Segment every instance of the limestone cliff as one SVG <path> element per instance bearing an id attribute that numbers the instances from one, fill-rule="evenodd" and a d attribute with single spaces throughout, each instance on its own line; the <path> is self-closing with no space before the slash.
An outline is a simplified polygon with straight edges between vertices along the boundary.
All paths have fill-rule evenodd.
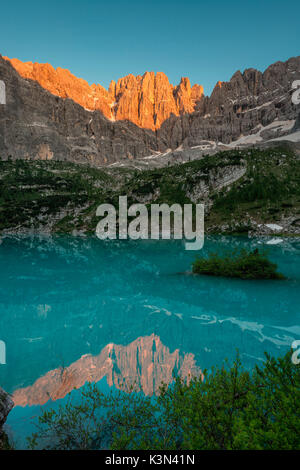
<path id="1" fill-rule="evenodd" d="M 281 62 L 277 62 L 268 67 L 264 72 L 253 69 L 248 69 L 243 72 L 237 71 L 228 82 L 218 82 L 215 87 L 210 97 L 206 97 L 199 101 L 197 108 L 193 113 L 182 115 L 178 117 L 172 116 L 162 124 L 157 133 L 158 137 L 170 148 L 175 148 L 183 144 L 187 147 L 199 146 L 205 141 L 209 141 L 216 145 L 220 143 L 242 145 L 251 145 L 268 140 L 275 139 L 294 132 L 297 128 L 296 122 L 300 114 L 300 105 L 293 104 L 292 97 L 293 91 L 292 86 L 294 81 L 300 78 L 300 56 Z M 292 140 L 300 140 L 300 134 Z"/>
<path id="2" fill-rule="evenodd" d="M 69 98 L 63 99 L 49 92 L 36 81 L 25 79 L 13 68 L 9 61 L 5 60 L 0 56 L 0 79 L 5 85 L 6 104 L 0 104 L 0 159 L 45 159 L 66 160 L 94 165 L 101 165 L 125 159 L 131 159 L 148 155 L 156 151 L 161 151 L 166 148 L 164 144 L 160 142 L 152 131 L 143 129 L 128 121 L 110 121 L 98 110 L 90 111 Z"/>
<path id="3" fill-rule="evenodd" d="M 76 78 L 68 71 L 60 68 L 56 69 L 47 64 L 23 63 L 15 59 L 11 61 L 0 56 L 0 84 L 1 88 L 0 113 L 0 159 L 44 159 L 65 160 L 93 165 L 103 165 L 166 154 L 175 149 L 192 150 L 197 158 L 206 153 L 215 153 L 219 150 L 239 146 L 250 146 L 284 138 L 296 142 L 300 141 L 299 121 L 300 105 L 291 101 L 294 90 L 291 84 L 300 77 L 300 57 L 291 58 L 285 62 L 276 62 L 263 72 L 253 69 L 236 72 L 229 82 L 218 82 L 209 98 L 204 96 L 202 87 L 198 85 L 191 86 L 188 78 L 183 78 L 178 86 L 172 86 L 164 73 L 147 72 L 142 76 L 129 75 L 111 83 L 108 90 L 99 85 L 89 85 L 86 81 Z"/>
<path id="4" fill-rule="evenodd" d="M 135 76 L 131 74 L 120 79 L 116 83 L 112 81 L 108 90 L 98 84 L 89 85 L 87 81 L 75 76 L 67 70 L 59 67 L 55 69 L 49 64 L 43 64 L 28 62 L 24 63 L 17 59 L 6 58 L 23 78 L 37 81 L 43 88 L 62 98 L 69 98 L 90 111 L 100 110 L 106 118 L 113 120 L 128 120 L 141 127 L 154 130 L 160 127 L 162 123 L 172 115 L 177 115 L 193 112 L 197 103 L 203 95 L 203 87 L 198 85 L 191 86 L 188 78 L 183 78 L 178 86 L 172 86 L 169 82 L 168 77 L 163 73 L 146 72 L 143 76 Z"/>

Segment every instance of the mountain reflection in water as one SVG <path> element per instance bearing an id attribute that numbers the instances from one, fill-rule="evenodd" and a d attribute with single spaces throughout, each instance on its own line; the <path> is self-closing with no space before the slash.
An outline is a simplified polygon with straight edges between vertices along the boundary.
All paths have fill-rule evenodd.
<path id="1" fill-rule="evenodd" d="M 171 353 L 169 349 L 163 345 L 159 337 L 153 334 L 150 336 L 140 337 L 127 346 L 109 344 L 102 350 L 98 356 L 85 355 L 66 368 L 58 368 L 50 371 L 30 386 L 16 390 L 13 395 L 14 406 L 43 405 L 50 399 L 54 401 L 63 398 L 74 389 L 80 388 L 87 382 L 98 382 L 105 376 L 109 385 L 128 392 L 131 390 L 142 391 L 147 395 L 157 394 L 162 383 L 170 384 L 175 374 L 189 381 L 192 376 L 198 376 L 202 373 L 196 365 L 193 353 L 181 355 L 178 349 Z"/>
<path id="2" fill-rule="evenodd" d="M 185 379 L 222 363 L 226 357 L 232 363 L 238 348 L 244 368 L 249 369 L 264 359 L 264 351 L 277 355 L 287 352 L 294 340 L 300 340 L 300 240 L 290 238 L 268 246 L 269 240 L 238 237 L 207 236 L 200 255 L 234 249 L 267 248 L 269 257 L 287 277 L 287 281 L 247 281 L 217 277 L 186 275 L 199 253 L 185 250 L 181 240 L 166 241 L 120 241 L 102 242 L 95 237 L 53 236 L 4 236 L 0 245 L 0 339 L 6 344 L 6 365 L 0 365 L 0 386 L 13 395 L 16 405 L 8 416 L 7 425 L 18 448 L 26 447 L 25 437 L 35 431 L 34 423 L 42 412 L 79 398 L 85 383 L 94 381 L 103 393 L 120 389 L 125 391 L 136 390 L 151 396 L 156 393 L 162 382 L 169 384 L 175 374 L 180 374 Z"/>

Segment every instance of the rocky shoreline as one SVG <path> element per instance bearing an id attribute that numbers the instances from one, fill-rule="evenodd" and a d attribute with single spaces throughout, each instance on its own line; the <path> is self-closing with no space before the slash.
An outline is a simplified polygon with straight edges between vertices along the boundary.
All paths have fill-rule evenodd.
<path id="1" fill-rule="evenodd" d="M 4 430 L 3 431 L 3 427 L 6 421 L 8 415 L 12 409 L 14 405 L 14 404 L 10 396 L 0 387 L 0 450 L 5 450 L 10 448 L 7 436 Z"/>

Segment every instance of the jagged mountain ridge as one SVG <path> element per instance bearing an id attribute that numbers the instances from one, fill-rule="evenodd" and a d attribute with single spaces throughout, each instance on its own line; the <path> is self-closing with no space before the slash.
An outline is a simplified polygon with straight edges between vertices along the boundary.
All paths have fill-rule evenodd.
<path id="1" fill-rule="evenodd" d="M 38 82 L 22 78 L 9 62 L 0 57 L 0 79 L 5 83 L 6 97 L 6 104 L 0 104 L 0 158 L 5 160 L 10 158 L 19 159 L 65 160 L 96 165 L 101 165 L 124 159 L 130 159 L 145 156 L 154 151 L 160 151 L 166 148 L 159 140 L 152 131 L 145 130 L 128 121 L 110 121 L 99 111 L 89 111 L 72 100 L 59 98 L 43 88 Z"/>
<path id="2" fill-rule="evenodd" d="M 274 122 L 294 121 L 293 126 L 288 127 L 288 132 L 283 129 L 267 130 L 260 140 L 275 138 L 300 128 L 299 118 L 300 114 L 300 105 L 295 105 L 292 101 L 292 83 L 300 77 L 300 56 L 290 59 L 285 62 L 277 62 L 268 67 L 264 72 L 253 69 L 248 69 L 243 72 L 237 71 L 228 82 L 218 82 L 215 87 L 210 97 L 206 97 L 199 102 L 196 112 L 176 118 L 172 117 L 162 125 L 158 135 L 166 142 L 169 148 L 174 148 L 183 143 L 190 147 L 201 144 L 204 139 L 227 144 L 237 140 L 241 137 L 257 133 Z"/>
<path id="3" fill-rule="evenodd" d="M 203 87 L 196 84 L 192 87 L 188 78 L 183 76 L 179 85 L 175 86 L 170 84 L 167 76 L 162 72 L 145 72 L 143 76 L 130 74 L 120 79 L 116 82 L 111 81 L 108 91 L 99 84 L 89 85 L 86 81 L 75 76 L 67 70 L 59 67 L 55 70 L 50 64 L 43 64 L 28 62 L 24 63 L 17 59 L 10 59 L 4 56 L 4 59 L 9 61 L 23 78 L 37 81 L 41 86 L 53 94 L 62 98 L 69 98 L 91 111 L 98 110 L 102 112 L 104 116 L 111 120 L 128 120 L 141 127 L 155 130 L 172 114 L 177 115 L 193 112 L 197 103 L 203 95 Z"/>
<path id="4" fill-rule="evenodd" d="M 210 97 L 205 97 L 200 89 L 193 92 L 187 80 L 183 80 L 175 92 L 164 78 L 155 101 L 161 112 L 160 116 L 149 113 L 152 84 L 157 81 L 158 75 L 146 74 L 142 77 L 129 76 L 110 87 L 109 92 L 115 97 L 119 90 L 127 90 L 120 98 L 112 120 L 105 117 L 105 111 L 85 109 L 85 101 L 82 106 L 69 98 L 61 98 L 45 89 L 35 79 L 23 78 L 9 62 L 0 56 L 0 78 L 6 85 L 6 105 L 0 105 L 0 158 L 55 159 L 100 165 L 157 155 L 180 147 L 184 149 L 196 148 L 197 158 L 203 154 L 216 151 L 221 145 L 250 145 L 294 133 L 299 127 L 299 106 L 292 103 L 292 84 L 300 75 L 300 57 L 292 58 L 285 62 L 278 62 L 272 65 L 263 73 L 253 69 L 235 73 L 229 82 L 218 82 Z M 176 97 L 177 109 L 172 109 L 172 102 L 163 100 L 170 93 Z M 106 90 L 102 87 L 96 92 L 103 97 L 103 110 L 106 105 L 105 96 Z M 147 89 L 147 98 L 141 100 L 143 86 Z M 83 100 L 85 95 L 79 86 L 78 97 Z M 150 126 L 158 126 L 154 132 Z M 250 137 L 243 142 L 244 135 Z M 170 88 L 165 90 L 166 82 Z M 138 80 L 140 88 L 136 88 Z"/>

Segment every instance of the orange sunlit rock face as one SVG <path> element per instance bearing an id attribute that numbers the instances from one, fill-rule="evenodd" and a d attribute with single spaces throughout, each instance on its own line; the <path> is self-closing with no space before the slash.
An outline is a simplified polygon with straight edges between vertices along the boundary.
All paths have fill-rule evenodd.
<path id="1" fill-rule="evenodd" d="M 169 349 L 163 345 L 159 337 L 153 334 L 152 335 L 138 338 L 127 346 L 110 344 L 104 347 L 98 356 L 85 355 L 68 367 L 55 369 L 40 378 L 31 386 L 16 390 L 13 395 L 14 406 L 43 405 L 50 399 L 55 400 L 63 398 L 74 389 L 82 387 L 87 382 L 98 382 L 105 376 L 109 385 L 128 392 L 132 389 L 137 391 L 141 391 L 150 396 L 157 393 L 162 383 L 168 384 L 172 382 L 174 372 L 188 381 L 193 376 L 201 376 L 201 369 L 196 365 L 193 353 L 181 355 L 178 349 L 171 353 Z"/>
<path id="2" fill-rule="evenodd" d="M 171 114 L 177 115 L 193 112 L 197 103 L 203 95 L 203 87 L 199 85 L 191 86 L 188 78 L 182 78 L 178 87 L 170 84 L 167 76 L 163 73 L 146 72 L 143 76 L 135 76 L 130 74 L 120 79 L 116 83 L 111 81 L 108 91 L 100 85 L 89 85 L 87 81 L 76 77 L 67 70 L 59 67 L 55 69 L 49 64 L 43 64 L 28 62 L 23 63 L 17 59 L 4 58 L 8 60 L 23 78 L 35 80 L 45 89 L 62 98 L 70 98 L 88 110 L 100 110 L 109 120 L 129 120 L 140 127 L 154 130 L 158 129 L 165 120 L 169 118 Z"/>

